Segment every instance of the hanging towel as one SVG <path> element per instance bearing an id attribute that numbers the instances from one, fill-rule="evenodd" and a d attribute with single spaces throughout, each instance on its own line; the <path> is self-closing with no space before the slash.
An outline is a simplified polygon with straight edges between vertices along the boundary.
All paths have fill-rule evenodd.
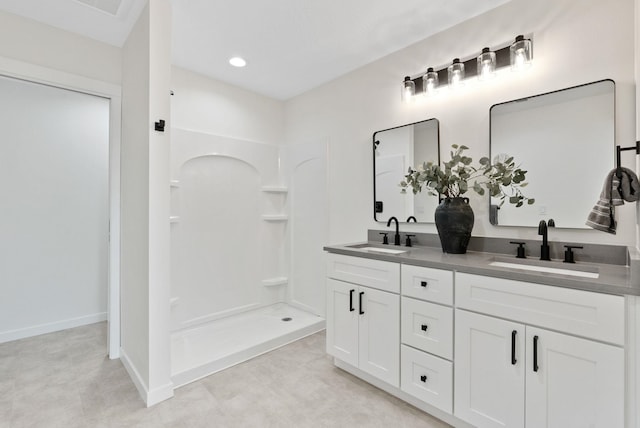
<path id="1" fill-rule="evenodd" d="M 623 205 L 625 201 L 628 202 L 634 202 L 638 200 L 640 196 L 640 185 L 637 177 L 635 173 L 627 168 L 620 168 L 621 172 L 621 179 L 616 176 L 617 169 L 613 169 L 607 176 L 601 193 L 598 201 L 589 214 L 585 224 L 595 229 L 609 233 L 615 234 L 617 225 L 615 218 L 615 206 Z"/>

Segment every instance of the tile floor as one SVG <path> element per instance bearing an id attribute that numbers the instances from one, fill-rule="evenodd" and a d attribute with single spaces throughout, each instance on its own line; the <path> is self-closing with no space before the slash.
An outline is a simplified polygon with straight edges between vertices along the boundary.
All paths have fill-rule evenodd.
<path id="1" fill-rule="evenodd" d="M 336 368 L 324 350 L 325 333 L 318 333 L 254 359 L 175 390 L 175 397 L 151 408 L 146 408 L 119 360 L 106 359 L 106 322 L 92 325 L 8 343 L 0 344 L 0 428 L 41 427 L 45 428 L 136 427 L 213 427 L 217 428 L 230 427 L 409 427 L 444 428 L 449 426 Z"/>

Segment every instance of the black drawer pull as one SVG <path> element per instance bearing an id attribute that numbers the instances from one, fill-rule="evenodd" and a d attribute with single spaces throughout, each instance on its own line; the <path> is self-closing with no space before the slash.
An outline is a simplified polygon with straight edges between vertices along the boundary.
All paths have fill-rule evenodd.
<path id="1" fill-rule="evenodd" d="M 427 379 L 428 379 L 426 375 L 421 375 L 420 380 L 425 383 L 426 383 Z"/>
<path id="2" fill-rule="evenodd" d="M 538 363 L 538 340 L 539 338 L 536 334 L 533 339 L 533 372 L 537 372 L 539 368 Z"/>
<path id="3" fill-rule="evenodd" d="M 420 285 L 422 286 L 420 287 L 424 287 L 426 288 L 428 284 L 428 282 L 426 281 L 421 281 Z"/>
<path id="4" fill-rule="evenodd" d="M 421 325 L 421 330 L 426 332 L 428 328 L 428 325 L 424 324 Z"/>
<path id="5" fill-rule="evenodd" d="M 511 364 L 514 365 L 517 363 L 516 356 L 516 339 L 517 331 L 513 329 L 511 336 L 512 343 L 511 346 Z"/>
<path id="6" fill-rule="evenodd" d="M 349 298 L 349 308 L 350 312 L 353 312 L 355 309 L 353 305 L 353 294 L 355 291 L 355 289 L 351 289 L 349 293 L 350 297 Z"/>
<path id="7" fill-rule="evenodd" d="M 364 292 L 360 292 L 359 295 L 359 314 L 362 315 L 365 313 L 362 308 L 363 308 L 362 299 L 363 295 L 365 294 Z"/>

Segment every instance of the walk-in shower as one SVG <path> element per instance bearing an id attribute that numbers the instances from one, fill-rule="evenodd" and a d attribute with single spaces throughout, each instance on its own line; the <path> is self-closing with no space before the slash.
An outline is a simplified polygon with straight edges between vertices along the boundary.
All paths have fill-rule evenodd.
<path id="1" fill-rule="evenodd" d="M 324 328 L 324 298 L 321 272 L 307 267 L 322 265 L 322 237 L 310 237 L 313 242 L 295 240 L 295 222 L 309 220 L 304 207 L 316 206 L 314 216 L 321 216 L 323 189 L 303 189 L 311 180 L 304 177 L 315 176 L 324 169 L 324 159 L 321 151 L 305 149 L 285 152 L 279 146 L 252 142 L 172 128 L 171 167 L 171 276 L 172 376 L 175 386 L 179 386 Z M 297 202 L 302 205 L 296 214 L 294 209 Z"/>

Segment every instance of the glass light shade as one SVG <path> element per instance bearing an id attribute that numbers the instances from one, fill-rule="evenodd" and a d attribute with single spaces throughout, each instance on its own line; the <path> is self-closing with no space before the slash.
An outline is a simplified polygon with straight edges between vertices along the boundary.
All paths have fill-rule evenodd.
<path id="1" fill-rule="evenodd" d="M 487 80 L 495 77 L 496 61 L 496 54 L 487 47 L 484 47 L 482 52 L 477 58 L 477 73 L 479 80 Z"/>
<path id="2" fill-rule="evenodd" d="M 465 69 L 464 64 L 460 62 L 459 58 L 455 58 L 450 66 L 447 68 L 448 72 L 448 82 L 451 87 L 455 87 L 462 86 L 462 82 L 465 76 Z"/>
<path id="3" fill-rule="evenodd" d="M 439 78 L 437 72 L 435 72 L 433 68 L 429 67 L 426 74 L 423 77 L 423 85 L 424 91 L 427 95 L 431 95 L 435 93 L 438 87 L 439 83 Z"/>
<path id="4" fill-rule="evenodd" d="M 527 68 L 531 65 L 532 55 L 532 44 L 530 39 L 524 39 L 524 35 L 518 35 L 515 40 L 515 41 L 510 47 L 510 58 L 512 70 L 517 71 Z"/>
<path id="5" fill-rule="evenodd" d="M 409 76 L 406 76 L 402 84 L 402 100 L 407 103 L 413 100 L 415 93 L 415 84 L 411 79 Z"/>

